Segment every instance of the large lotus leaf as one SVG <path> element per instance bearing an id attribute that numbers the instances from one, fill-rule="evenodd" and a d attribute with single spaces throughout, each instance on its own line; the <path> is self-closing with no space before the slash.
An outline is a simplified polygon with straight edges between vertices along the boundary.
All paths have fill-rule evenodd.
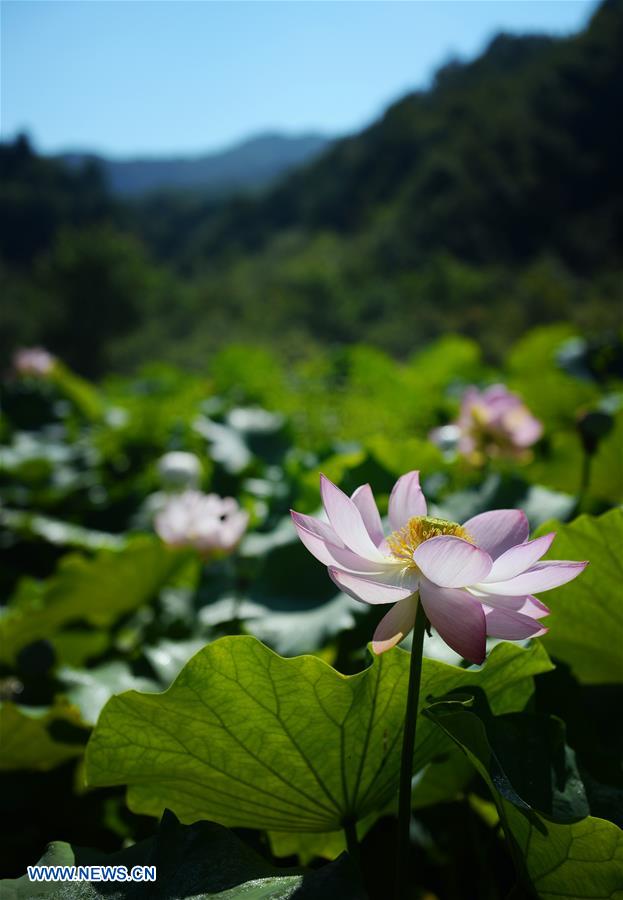
<path id="1" fill-rule="evenodd" d="M 282 659 L 251 636 L 230 636 L 214 642 L 191 659 L 166 693 L 154 695 L 131 692 L 112 698 L 102 712 L 86 753 L 87 781 L 92 786 L 128 784 L 128 803 L 133 810 L 156 815 L 168 806 L 186 823 L 207 817 L 231 826 L 255 827 L 277 831 L 327 832 L 340 829 L 346 819 L 359 819 L 385 808 L 397 789 L 409 654 L 397 648 L 373 660 L 371 667 L 353 676 L 343 676 L 321 660 L 310 656 Z M 471 684 L 482 687 L 496 711 L 521 710 L 534 689 L 532 676 L 552 667 L 538 643 L 526 651 L 508 643 L 495 648 L 482 670 L 468 670 L 424 659 L 421 698 Z M 418 769 L 449 746 L 442 733 L 431 723 L 422 718 L 414 760 Z"/>
<path id="2" fill-rule="evenodd" d="M 35 640 L 50 639 L 65 625 L 73 621 L 85 621 L 100 628 L 109 625 L 123 614 L 137 608 L 154 596 L 160 587 L 167 582 L 186 558 L 185 554 L 168 548 L 156 538 L 144 536 L 133 540 L 120 550 L 102 550 L 93 559 L 73 554 L 63 558 L 55 574 L 40 586 L 38 590 L 19 591 L 3 612 L 0 622 L 0 660 L 12 664 L 21 649 Z"/>
<path id="3" fill-rule="evenodd" d="M 426 713 L 464 752 L 488 785 L 497 806 L 509 841 L 520 879 L 527 890 L 534 891 L 543 900 L 566 898 L 573 900 L 623 899 L 623 832 L 610 822 L 582 814 L 585 802 L 576 771 L 568 756 L 558 756 L 551 742 L 534 741 L 535 732 L 543 731 L 542 717 L 518 716 L 495 718 L 477 707 L 477 713 L 459 701 L 435 703 Z M 548 806 L 545 812 L 540 810 L 537 802 Z M 513 721 L 507 730 L 505 719 Z M 554 750 L 553 759 L 546 752 Z"/>
<path id="4" fill-rule="evenodd" d="M 567 663 L 579 681 L 589 684 L 623 682 L 623 619 L 621 612 L 623 585 L 623 509 L 614 509 L 598 517 L 584 515 L 567 525 L 556 522 L 545 523 L 537 533 L 558 532 L 548 557 L 561 559 L 590 560 L 590 565 L 578 578 L 564 586 L 548 592 L 544 598 L 552 613 L 547 622 L 550 632 L 542 639 L 550 654 Z"/>
<path id="5" fill-rule="evenodd" d="M 60 699 L 53 707 L 31 708 L 8 702 L 0 704 L 0 769 L 5 771 L 26 769 L 49 770 L 71 758 L 81 755 L 88 736 L 88 731 L 78 709 Z"/>
<path id="6" fill-rule="evenodd" d="M 343 832 L 337 831 L 318 833 L 291 832 L 267 832 L 272 854 L 277 858 L 298 857 L 302 865 L 306 865 L 314 859 L 321 858 L 332 860 L 338 857 L 346 848 L 346 840 Z M 362 837 L 358 826 L 357 830 L 359 841 Z"/>
<path id="7" fill-rule="evenodd" d="M 343 831 L 336 831 L 320 833 L 282 832 L 268 831 L 268 837 L 273 855 L 277 857 L 298 857 L 302 864 L 306 865 L 314 859 L 323 858 L 331 860 L 335 859 L 347 849 L 346 839 Z M 360 843 L 379 817 L 379 814 L 375 813 L 356 823 L 357 836 Z"/>
<path id="8" fill-rule="evenodd" d="M 507 828 L 511 830 L 515 841 L 526 862 L 530 879 L 541 900 L 603 900 L 623 900 L 623 832 L 609 821 L 590 816 L 571 824 L 557 824 L 541 819 L 539 828 L 532 824 L 508 801 L 502 801 Z"/>
<path id="9" fill-rule="evenodd" d="M 156 866 L 156 882 L 95 882 L 33 883 L 26 874 L 19 879 L 0 881 L 0 892 L 4 900 L 105 900 L 192 900 L 232 900 L 243 897 L 252 900 L 286 900 L 295 896 L 301 900 L 312 900 L 320 896 L 329 900 L 363 900 L 364 894 L 346 856 L 316 871 L 276 868 L 268 863 L 225 828 L 210 822 L 199 822 L 191 826 L 181 825 L 172 813 L 166 813 L 155 836 L 116 853 L 108 854 L 59 842 L 51 843 L 37 865 L 44 866 L 124 866 L 130 874 L 134 866 Z"/>

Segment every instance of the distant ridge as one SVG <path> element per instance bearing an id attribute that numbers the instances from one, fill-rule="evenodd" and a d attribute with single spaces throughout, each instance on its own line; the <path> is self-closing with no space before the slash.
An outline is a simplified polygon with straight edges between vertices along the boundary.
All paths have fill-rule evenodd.
<path id="1" fill-rule="evenodd" d="M 255 136 L 225 149 L 199 156 L 149 157 L 116 160 L 88 152 L 68 152 L 56 157 L 72 167 L 78 167 L 94 161 L 101 169 L 111 191 L 118 196 L 135 197 L 162 191 L 199 190 L 209 194 L 219 194 L 238 189 L 251 189 L 264 187 L 285 173 L 312 160 L 330 145 L 331 139 L 326 136 L 314 133 L 291 136 L 277 133 L 266 133 Z"/>

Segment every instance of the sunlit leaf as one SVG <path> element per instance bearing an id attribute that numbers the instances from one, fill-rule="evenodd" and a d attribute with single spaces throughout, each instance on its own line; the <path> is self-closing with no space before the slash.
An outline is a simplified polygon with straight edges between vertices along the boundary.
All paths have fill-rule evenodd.
<path id="1" fill-rule="evenodd" d="M 97 627 L 109 625 L 121 616 L 147 602 L 184 562 L 184 554 L 170 550 L 157 539 L 146 536 L 134 539 L 119 551 L 103 550 L 93 558 L 75 555 L 63 558 L 55 574 L 37 589 L 19 593 L 4 610 L 0 622 L 0 658 L 6 662 L 13 662 L 20 649 L 38 639 L 51 639 L 57 631 L 70 622 L 85 621 Z"/>
<path id="2" fill-rule="evenodd" d="M 65 701 L 60 700 L 51 708 L 32 708 L 8 702 L 0 704 L 0 770 L 34 769 L 39 770 L 49 770 L 67 760 L 82 754 L 88 735 L 87 727 L 81 718 L 79 710 Z"/>
<path id="3" fill-rule="evenodd" d="M 384 808 L 396 794 L 409 655 L 398 648 L 374 659 L 371 667 L 354 676 L 343 676 L 314 656 L 283 659 L 251 637 L 226 637 L 210 645 L 190 660 L 167 693 L 154 695 L 131 692 L 111 699 L 101 714 L 87 753 L 87 780 L 91 786 L 128 784 L 128 803 L 133 810 L 156 815 L 168 806 L 186 823 L 209 817 L 226 825 L 263 828 L 278 831 L 326 832 L 340 829 L 345 819 L 360 819 Z M 424 659 L 422 698 L 461 686 L 480 685 L 497 711 L 523 708 L 533 689 L 532 676 L 552 666 L 538 643 L 526 651 L 512 645 L 498 645 L 482 670 L 467 670 Z M 414 759 L 418 769 L 449 745 L 432 722 L 422 719 Z"/>
<path id="4" fill-rule="evenodd" d="M 543 597 L 553 613 L 547 621 L 549 630 L 543 641 L 549 652 L 555 657 L 568 663 L 577 679 L 588 684 L 599 684 L 623 681 L 623 618 L 621 614 L 621 601 L 623 586 L 623 509 L 614 509 L 598 517 L 582 515 L 569 525 L 549 521 L 540 528 L 538 534 L 556 530 L 557 536 L 547 556 L 552 558 L 578 560 L 589 560 L 590 564 L 580 577 L 561 587 L 549 592 Z"/>
<path id="5" fill-rule="evenodd" d="M 336 858 L 347 849 L 345 836 L 343 831 L 336 831 L 320 833 L 282 832 L 268 831 L 268 837 L 273 855 L 277 857 L 297 857 L 304 866 L 314 859 L 321 858 L 332 860 Z M 360 843 L 379 816 L 375 813 L 358 822 L 356 826 L 358 839 Z"/>

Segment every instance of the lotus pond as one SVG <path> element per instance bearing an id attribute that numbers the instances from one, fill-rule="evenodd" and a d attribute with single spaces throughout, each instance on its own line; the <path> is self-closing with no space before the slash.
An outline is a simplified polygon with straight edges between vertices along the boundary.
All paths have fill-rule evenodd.
<path id="1" fill-rule="evenodd" d="M 0 894 L 3 898 L 276 898 L 455 900 L 623 898 L 623 347 L 616 336 L 589 342 L 563 325 L 534 329 L 511 349 L 502 367 L 491 367 L 471 340 L 450 335 L 401 363 L 362 345 L 286 365 L 261 349 L 242 346 L 223 349 L 197 375 L 160 365 L 91 385 L 41 350 L 24 352 L 3 375 L 0 464 L 3 609 L 0 616 L 0 762 L 5 831 Z M 35 883 L 26 869 L 39 862 L 46 865 L 156 866 L 156 882 L 83 880 Z"/>

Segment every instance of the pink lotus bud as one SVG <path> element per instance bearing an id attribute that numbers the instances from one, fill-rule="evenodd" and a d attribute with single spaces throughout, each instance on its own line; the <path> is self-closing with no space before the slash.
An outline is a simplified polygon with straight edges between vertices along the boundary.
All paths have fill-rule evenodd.
<path id="1" fill-rule="evenodd" d="M 54 367 L 56 361 L 55 357 L 42 347 L 33 347 L 31 348 L 21 348 L 16 351 L 13 356 L 13 367 L 16 372 L 21 375 L 27 375 L 37 377 L 45 377 L 49 375 Z"/>

